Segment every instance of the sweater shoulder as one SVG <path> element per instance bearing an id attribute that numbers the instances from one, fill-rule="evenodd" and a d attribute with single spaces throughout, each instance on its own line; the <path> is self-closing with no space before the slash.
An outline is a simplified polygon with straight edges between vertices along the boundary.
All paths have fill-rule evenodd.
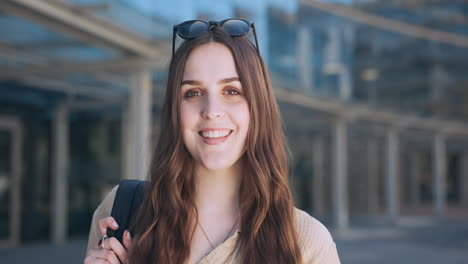
<path id="1" fill-rule="evenodd" d="M 336 247 L 331 234 L 327 228 L 318 220 L 307 213 L 299 209 L 295 208 L 295 215 L 296 231 L 297 231 L 304 260 L 314 259 L 321 254 L 325 250 L 331 247 Z"/>
<path id="2" fill-rule="evenodd" d="M 109 192 L 99 206 L 98 206 L 93 215 L 90 231 L 88 239 L 87 251 L 95 247 L 98 243 L 98 241 L 102 236 L 99 231 L 99 226 L 98 222 L 102 219 L 111 215 L 112 208 L 118 187 L 118 184 Z"/>

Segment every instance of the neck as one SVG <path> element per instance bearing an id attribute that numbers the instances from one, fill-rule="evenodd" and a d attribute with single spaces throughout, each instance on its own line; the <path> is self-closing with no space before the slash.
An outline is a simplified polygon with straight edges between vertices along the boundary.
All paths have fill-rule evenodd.
<path id="1" fill-rule="evenodd" d="M 240 186 L 242 179 L 242 162 L 239 161 L 229 168 L 215 171 L 206 169 L 205 167 L 199 166 L 196 170 L 195 176 L 196 178 L 196 199 L 195 201 L 199 214 L 204 214 L 224 216 L 228 216 L 232 217 L 238 215 L 239 207 Z"/>

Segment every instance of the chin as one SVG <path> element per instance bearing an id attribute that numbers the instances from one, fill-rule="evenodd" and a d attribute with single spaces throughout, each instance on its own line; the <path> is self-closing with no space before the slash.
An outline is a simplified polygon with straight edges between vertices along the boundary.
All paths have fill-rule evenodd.
<path id="1" fill-rule="evenodd" d="M 228 169 L 232 167 L 233 163 L 202 163 L 203 167 L 204 167 L 209 170 L 214 171 L 216 171 Z"/>
<path id="2" fill-rule="evenodd" d="M 209 170 L 215 171 L 228 169 L 232 167 L 240 159 L 219 159 L 219 157 L 211 159 L 205 159 L 201 161 L 202 166 Z"/>

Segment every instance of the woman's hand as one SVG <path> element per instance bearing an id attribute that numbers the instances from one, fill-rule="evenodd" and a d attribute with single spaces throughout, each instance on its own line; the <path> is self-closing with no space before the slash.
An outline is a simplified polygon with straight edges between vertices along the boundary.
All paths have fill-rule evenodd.
<path id="1" fill-rule="evenodd" d="M 130 233 L 127 229 L 123 235 L 123 246 L 115 237 L 107 238 L 105 241 L 105 248 L 98 248 L 98 244 L 96 247 L 98 249 L 89 250 L 88 255 L 84 260 L 84 264 L 101 264 L 99 263 L 114 264 L 127 263 L 128 257 L 128 253 L 132 247 L 132 241 Z M 118 225 L 113 217 L 107 217 L 99 220 L 98 224 L 99 230 L 103 237 L 107 232 L 107 228 L 110 228 L 114 230 L 118 230 Z"/>

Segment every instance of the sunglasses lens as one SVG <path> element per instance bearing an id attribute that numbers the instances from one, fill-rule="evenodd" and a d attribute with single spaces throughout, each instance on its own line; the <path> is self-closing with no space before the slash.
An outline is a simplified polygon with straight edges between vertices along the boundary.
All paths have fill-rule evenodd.
<path id="1" fill-rule="evenodd" d="M 241 36 L 243 35 L 249 31 L 249 25 L 246 21 L 237 19 L 230 19 L 232 20 L 228 20 L 222 25 L 229 35 L 234 36 Z"/>
<path id="2" fill-rule="evenodd" d="M 208 30 L 208 25 L 206 22 L 200 21 L 190 21 L 188 22 L 180 25 L 178 31 L 179 36 L 186 39 L 198 37 L 199 36 Z"/>

